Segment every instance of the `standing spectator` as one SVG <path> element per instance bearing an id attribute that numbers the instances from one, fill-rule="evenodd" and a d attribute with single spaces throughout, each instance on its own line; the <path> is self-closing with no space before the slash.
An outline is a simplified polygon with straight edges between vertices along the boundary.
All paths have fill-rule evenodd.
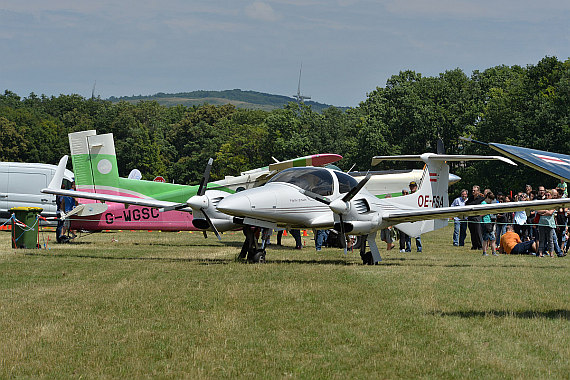
<path id="1" fill-rule="evenodd" d="M 561 177 L 560 182 L 556 187 L 558 192 L 559 191 L 562 190 L 562 194 L 558 197 L 562 197 L 566 198 L 568 197 L 567 186 L 567 185 L 564 179 L 562 178 Z"/>
<path id="2" fill-rule="evenodd" d="M 564 208 L 555 210 L 553 217 L 555 222 L 555 227 L 552 231 L 552 237 L 553 241 L 554 251 L 558 257 L 563 257 L 563 252 L 561 248 L 562 244 L 562 236 L 560 236 L 560 243 L 558 238 L 559 229 L 565 234 L 566 216 L 566 212 Z M 556 189 L 551 189 L 552 198 L 561 198 L 562 190 L 559 194 Z"/>
<path id="3" fill-rule="evenodd" d="M 56 229 L 57 241 L 61 243 L 67 243 L 76 236 L 70 228 L 71 224 L 71 220 L 68 218 L 62 221 L 60 229 L 60 224 L 58 220 L 58 226 Z M 78 204 L 77 200 L 70 196 L 61 196 L 55 198 L 58 203 L 58 212 L 60 217 L 68 213 L 74 209 Z M 75 182 L 72 182 L 70 190 L 75 192 Z M 64 186 L 62 183 L 62 189 Z"/>
<path id="4" fill-rule="evenodd" d="M 499 246 L 500 242 L 500 237 L 505 233 L 507 225 L 512 224 L 513 220 L 513 212 L 506 212 L 504 213 L 500 213 L 496 215 L 496 225 L 495 229 L 496 241 L 496 245 Z M 497 197 L 500 203 L 506 203 L 511 202 L 510 195 L 501 195 Z"/>
<path id="5" fill-rule="evenodd" d="M 494 225 L 492 222 L 490 213 L 482 217 L 482 242 L 483 256 L 489 256 L 486 252 L 489 247 L 493 255 L 497 256 L 496 250 L 494 230 Z M 489 204 L 494 203 L 495 197 L 491 190 L 486 192 L 486 198 L 480 204 Z"/>
<path id="6" fill-rule="evenodd" d="M 532 196 L 533 190 L 531 185 L 527 184 L 526 186 L 525 184 L 525 193 L 528 200 L 532 200 Z"/>
<path id="7" fill-rule="evenodd" d="M 468 227 L 470 232 L 471 238 L 472 250 L 480 250 L 483 246 L 483 242 L 481 224 L 482 217 L 480 216 L 472 216 L 468 217 Z M 484 201 L 485 197 L 481 194 L 479 185 L 474 185 L 472 189 L 472 194 L 470 195 L 464 205 L 475 205 L 480 204 Z"/>
<path id="8" fill-rule="evenodd" d="M 399 249 L 401 253 L 406 252 L 406 245 L 407 235 L 403 232 L 398 230 L 399 244 Z M 409 190 L 404 188 L 404 189 L 401 190 L 402 196 L 408 195 L 409 194 Z M 411 246 L 410 249 L 408 252 L 412 251 L 411 250 Z"/>
<path id="9" fill-rule="evenodd" d="M 454 217 L 454 222 L 453 245 L 456 246 L 464 246 L 464 242 L 466 237 L 467 223 L 466 219 L 461 219 L 458 217 Z M 462 189 L 459 197 L 458 197 L 452 202 L 451 207 L 465 206 L 465 203 L 468 197 L 468 192 L 466 189 Z"/>
<path id="10" fill-rule="evenodd" d="M 328 230 L 316 230 L 315 233 L 315 243 L 316 251 L 321 251 L 322 249 L 323 244 L 327 241 L 329 233 Z"/>
<path id="11" fill-rule="evenodd" d="M 395 245 L 393 243 L 394 240 L 393 235 L 393 231 L 394 231 L 392 226 L 390 226 L 386 228 L 381 230 L 381 240 L 387 243 L 387 250 L 389 250 L 393 249 Z M 391 198 L 392 196 L 391 194 L 387 194 L 385 198 Z"/>
<path id="12" fill-rule="evenodd" d="M 295 249 L 302 249 L 303 246 L 301 238 L 300 230 L 298 229 L 290 229 L 290 233 L 293 237 L 295 241 L 296 244 Z"/>
<path id="13" fill-rule="evenodd" d="M 552 256 L 552 252 L 554 251 L 553 232 L 554 228 L 556 227 L 554 217 L 554 210 L 538 210 L 537 213 L 540 217 L 538 223 L 539 249 L 539 257 L 544 257 L 545 255 Z M 552 193 L 545 193 L 545 199 L 552 198 Z M 539 191 L 540 193 L 540 186 Z"/>
<path id="14" fill-rule="evenodd" d="M 565 251 L 566 241 L 568 217 L 568 208 L 561 208 L 556 211 L 556 215 L 555 219 L 556 223 L 556 235 L 558 246 L 559 244 L 560 251 L 556 251 L 559 256 L 562 251 Z M 559 184 L 556 190 L 557 190 L 558 198 L 563 198 L 564 191 Z"/>
<path id="15" fill-rule="evenodd" d="M 422 247 L 421 236 L 419 236 L 415 238 L 417 252 L 420 253 L 422 252 Z M 409 185 L 411 195 L 417 191 L 417 184 L 415 181 L 411 181 Z M 411 252 L 411 237 L 407 235 L 406 236 L 406 252 Z"/>
<path id="16" fill-rule="evenodd" d="M 527 217 L 525 210 L 515 211 L 513 220 L 514 224 L 514 232 L 516 232 L 523 241 L 528 240 L 529 234 L 528 235 Z M 527 201 L 528 199 L 526 193 L 521 193 L 516 194 L 518 195 L 515 198 L 516 201 Z"/>

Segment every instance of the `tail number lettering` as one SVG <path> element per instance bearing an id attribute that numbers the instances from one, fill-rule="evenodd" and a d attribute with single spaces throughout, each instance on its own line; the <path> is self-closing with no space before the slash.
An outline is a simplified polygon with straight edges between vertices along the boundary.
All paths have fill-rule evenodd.
<path id="1" fill-rule="evenodd" d="M 444 207 L 444 197 L 439 195 L 435 195 L 432 197 L 429 195 L 419 195 L 418 200 L 418 206 L 421 207 L 428 208 L 430 207 L 435 208 L 439 208 Z"/>

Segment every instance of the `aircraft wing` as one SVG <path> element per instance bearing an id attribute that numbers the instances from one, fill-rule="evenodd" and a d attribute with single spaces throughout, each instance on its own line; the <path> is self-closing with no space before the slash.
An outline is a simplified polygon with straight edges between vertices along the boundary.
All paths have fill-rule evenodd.
<path id="1" fill-rule="evenodd" d="M 278 171 L 293 167 L 314 166 L 322 166 L 341 160 L 342 156 L 335 154 L 314 154 L 316 155 L 311 155 L 297 158 L 289 160 L 270 164 L 268 169 L 271 171 Z"/>
<path id="2" fill-rule="evenodd" d="M 142 206 L 157 208 L 170 208 L 174 207 L 180 211 L 191 211 L 191 208 L 187 207 L 183 208 L 178 208 L 178 206 L 185 206 L 182 204 L 173 202 L 163 201 L 148 198 L 140 198 L 116 195 L 95 193 L 60 189 L 53 189 L 48 187 L 41 190 L 44 193 L 66 196 L 70 196 L 76 198 L 80 198 L 97 200 L 105 202 L 111 202 Z"/>
<path id="3" fill-rule="evenodd" d="M 374 156 L 372 160 L 372 167 L 383 161 L 426 161 L 428 158 L 433 160 L 446 161 L 478 161 L 498 160 L 515 166 L 518 165 L 506 157 L 500 156 L 469 155 L 456 155 L 434 154 L 426 153 L 428 154 L 416 155 L 407 155 L 385 156 Z"/>
<path id="4" fill-rule="evenodd" d="M 555 153 L 510 145 L 495 143 L 488 143 L 488 146 L 504 155 L 542 172 L 557 178 L 562 178 L 566 181 L 570 181 L 570 156 L 565 154 Z"/>
<path id="5" fill-rule="evenodd" d="M 458 217 L 463 218 L 469 216 L 492 214 L 525 210 L 525 211 L 562 208 L 570 206 L 570 198 L 564 198 L 560 199 L 554 199 L 535 201 L 527 201 L 473 205 L 454 207 L 431 208 L 401 211 L 403 210 L 397 210 L 385 212 L 382 216 L 382 220 L 395 224 L 425 220 Z"/>
<path id="6" fill-rule="evenodd" d="M 149 198 L 140 198 L 108 194 L 66 190 L 60 188 L 68 159 L 67 154 L 61 158 L 53 178 L 47 188 L 42 189 L 41 192 L 44 193 L 88 199 L 128 204 L 157 208 L 174 208 L 181 211 L 191 211 L 191 209 L 184 204 L 174 202 L 162 201 Z"/>

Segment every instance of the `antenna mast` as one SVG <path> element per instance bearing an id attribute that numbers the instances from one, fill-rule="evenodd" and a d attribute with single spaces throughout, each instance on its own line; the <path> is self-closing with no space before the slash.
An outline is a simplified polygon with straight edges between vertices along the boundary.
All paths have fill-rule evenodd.
<path id="1" fill-rule="evenodd" d="M 297 101 L 299 104 L 304 102 L 304 100 L 312 99 L 311 98 L 310 96 L 305 96 L 301 94 L 300 86 L 301 80 L 302 67 L 302 63 L 301 63 L 299 75 L 298 85 L 298 89 L 297 94 L 293 96 Z"/>

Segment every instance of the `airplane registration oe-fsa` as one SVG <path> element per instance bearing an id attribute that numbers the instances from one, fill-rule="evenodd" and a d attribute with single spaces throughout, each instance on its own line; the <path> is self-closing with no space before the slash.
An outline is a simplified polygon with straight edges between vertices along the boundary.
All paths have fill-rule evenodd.
<path id="1" fill-rule="evenodd" d="M 379 199 L 363 188 L 370 176 L 359 182 L 342 172 L 324 168 L 292 168 L 278 173 L 264 186 L 229 195 L 217 203 L 216 211 L 234 216 L 234 223 L 252 227 L 269 228 L 283 227 L 323 229 L 333 227 L 342 234 L 365 235 L 371 252 L 366 252 L 364 243 L 361 249 L 361 256 L 364 264 L 375 264 L 382 260 L 375 240 L 377 231 L 392 225 L 412 237 L 446 226 L 449 217 L 487 214 L 497 212 L 563 207 L 570 204 L 570 199 L 560 199 L 529 202 L 519 202 L 449 207 L 447 190 L 449 177 L 448 161 L 485 160 L 499 160 L 516 166 L 509 158 L 498 156 L 453 155 L 425 153 L 421 155 L 389 156 L 378 156 L 373 158 L 373 165 L 383 160 L 423 161 L 425 165 L 422 179 L 416 193 L 396 198 Z M 247 255 L 250 261 L 265 261 L 265 251 L 263 246 L 259 247 L 251 228 L 246 228 Z M 196 211 L 200 211 L 199 205 L 208 203 L 207 195 L 188 200 L 188 204 Z"/>

